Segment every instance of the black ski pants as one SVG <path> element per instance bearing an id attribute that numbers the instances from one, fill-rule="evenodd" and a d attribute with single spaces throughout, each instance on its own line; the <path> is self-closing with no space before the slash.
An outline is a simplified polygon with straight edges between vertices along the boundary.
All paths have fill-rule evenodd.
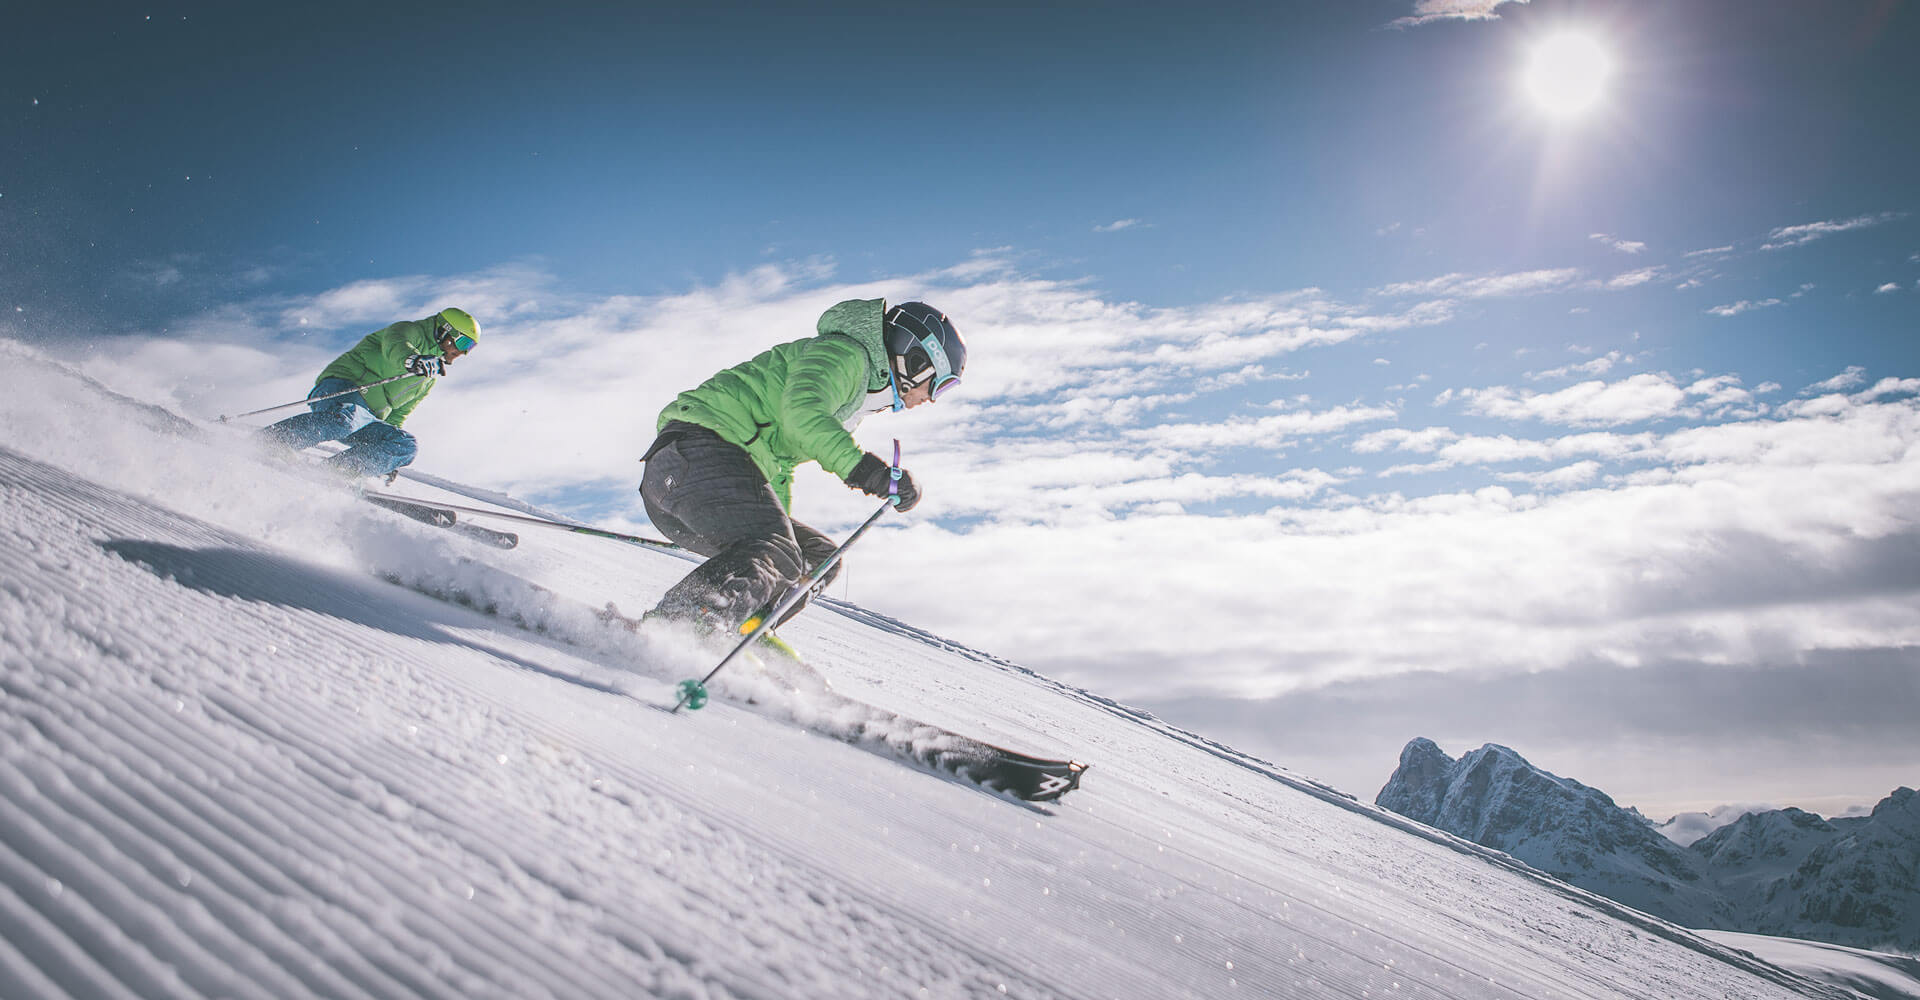
<path id="1" fill-rule="evenodd" d="M 675 543 L 709 558 L 669 590 L 655 610 L 672 618 L 699 620 L 731 632 L 756 612 L 785 595 L 792 585 L 835 551 L 836 542 L 822 533 L 789 517 L 769 483 L 744 449 L 702 426 L 676 421 L 668 423 L 647 452 L 640 492 L 651 523 Z M 839 572 L 837 564 L 815 590 L 822 588 Z"/>

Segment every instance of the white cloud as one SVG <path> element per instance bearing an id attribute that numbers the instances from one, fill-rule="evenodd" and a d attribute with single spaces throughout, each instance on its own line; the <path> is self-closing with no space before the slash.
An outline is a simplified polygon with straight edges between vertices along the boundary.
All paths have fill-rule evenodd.
<path id="1" fill-rule="evenodd" d="M 1660 277 L 1665 271 L 1664 267 L 1655 266 L 1622 273 L 1607 280 L 1605 287 L 1611 290 L 1635 287 L 1648 283 Z"/>
<path id="2" fill-rule="evenodd" d="M 1698 398 L 1698 406 L 1709 412 L 1731 407 L 1745 407 L 1754 402 L 1753 393 L 1740 384 L 1740 380 L 1731 374 L 1698 379 L 1686 388 L 1687 395 Z"/>
<path id="3" fill-rule="evenodd" d="M 1834 234 L 1876 226 L 1905 217 L 1903 212 L 1883 212 L 1878 214 L 1861 216 L 1844 220 L 1830 220 L 1776 228 L 1769 235 L 1767 243 L 1762 246 L 1762 250 L 1775 250 L 1803 245 Z"/>
<path id="4" fill-rule="evenodd" d="M 1391 408 L 1375 406 L 1340 406 L 1324 411 L 1292 411 L 1258 418 L 1236 417 L 1219 422 L 1166 424 L 1127 431 L 1129 439 L 1157 447 L 1187 450 L 1249 448 L 1280 450 L 1294 445 L 1302 438 L 1337 432 L 1358 424 L 1396 419 L 1398 413 Z"/>
<path id="5" fill-rule="evenodd" d="M 1109 233 L 1139 227 L 1145 224 L 1140 219 L 1125 218 L 1107 224 L 1094 226 L 1093 231 L 1100 233 Z"/>
<path id="6" fill-rule="evenodd" d="M 1442 445 L 1459 437 L 1457 433 L 1447 428 L 1429 427 L 1418 431 L 1402 428 L 1392 428 L 1369 433 L 1356 440 L 1352 447 L 1354 453 L 1371 454 L 1390 450 L 1430 453 L 1439 449 Z"/>
<path id="7" fill-rule="evenodd" d="M 1909 397 L 1920 395 L 1920 378 L 1883 378 L 1870 388 L 1856 395 L 1855 399 L 1860 402 L 1876 402 L 1896 397 Z"/>
<path id="8" fill-rule="evenodd" d="M 1683 414 L 1688 392 L 1666 375 L 1642 373 L 1618 382 L 1587 381 L 1556 392 L 1540 393 L 1504 387 L 1462 390 L 1460 397 L 1470 413 L 1509 420 L 1536 420 L 1580 426 L 1607 426 L 1658 419 Z"/>
<path id="9" fill-rule="evenodd" d="M 1643 252 L 1647 246 L 1646 242 L 1621 239 L 1604 233 L 1591 233 L 1590 239 L 1602 243 L 1617 251 L 1630 254 L 1637 254 Z"/>
<path id="10" fill-rule="evenodd" d="M 1496 465 L 1517 462 L 1553 462 L 1585 457 L 1615 462 L 1652 460 L 1658 458 L 1658 438 L 1650 433 L 1624 434 L 1609 432 L 1590 432 L 1540 440 L 1518 438 L 1508 435 L 1484 435 L 1462 436 L 1433 450 L 1436 457 L 1435 468 Z"/>
<path id="11" fill-rule="evenodd" d="M 1502 473 L 1497 477 L 1507 481 L 1520 482 L 1541 490 L 1561 490 L 1586 485 L 1598 477 L 1601 467 L 1598 462 L 1587 460 L 1543 472 L 1512 472 Z"/>
<path id="12" fill-rule="evenodd" d="M 1443 406 L 1458 398 L 1469 413 L 1500 419 L 1584 426 L 1610 426 L 1671 418 L 1720 418 L 1756 416 L 1765 411 L 1737 376 L 1725 375 L 1699 378 L 1684 386 L 1669 374 L 1645 372 L 1614 382 L 1589 380 L 1555 392 L 1541 393 L 1502 386 L 1446 393 L 1434 402 Z"/>
<path id="13" fill-rule="evenodd" d="M 1498 19 L 1497 9 L 1509 2 L 1525 4 L 1529 0 L 1416 0 L 1412 14 L 1392 21 L 1390 27 L 1410 27 L 1443 20 L 1487 20 Z"/>
<path id="14" fill-rule="evenodd" d="M 1744 300 L 1711 308 L 1705 311 L 1715 316 L 1728 317 L 1734 316 L 1747 312 L 1775 306 L 1782 304 L 1782 300 L 1776 297 L 1757 301 Z"/>
<path id="15" fill-rule="evenodd" d="M 1237 370 L 1202 376 L 1193 383 L 1194 393 L 1204 394 L 1255 383 L 1279 381 L 1299 381 L 1310 377 L 1310 372 L 1268 372 L 1264 365 L 1248 364 Z"/>
<path id="16" fill-rule="evenodd" d="M 1687 258 L 1714 255 L 1719 255 L 1729 253 L 1735 249 L 1734 245 L 1727 245 L 1691 251 L 1684 254 Z"/>
<path id="17" fill-rule="evenodd" d="M 1853 398 L 1858 403 L 1875 403 L 1896 397 L 1909 397 L 1920 394 L 1920 378 L 1883 378 L 1878 382 L 1874 382 L 1874 387 L 1855 394 Z"/>
<path id="18" fill-rule="evenodd" d="M 1605 373 L 1624 360 L 1631 360 L 1618 351 L 1612 351 L 1605 355 L 1594 358 L 1588 361 L 1536 372 L 1529 372 L 1524 375 L 1528 380 L 1541 381 L 1577 375 L 1599 375 Z"/>
<path id="19" fill-rule="evenodd" d="M 1887 294 L 1900 291 L 1901 287 L 1898 283 L 1892 282 L 1881 284 L 1876 290 L 1876 294 Z"/>
<path id="20" fill-rule="evenodd" d="M 1841 373 L 1809 386 L 1803 391 L 1803 395 L 1816 395 L 1848 391 L 1864 383 L 1866 370 L 1859 366 L 1850 366 Z"/>
<path id="21" fill-rule="evenodd" d="M 1391 297 L 1436 296 L 1455 298 L 1481 298 L 1526 295 L 1566 288 L 1578 280 L 1581 272 L 1573 267 L 1476 276 L 1454 273 L 1431 279 L 1391 284 L 1375 290 L 1375 294 Z"/>

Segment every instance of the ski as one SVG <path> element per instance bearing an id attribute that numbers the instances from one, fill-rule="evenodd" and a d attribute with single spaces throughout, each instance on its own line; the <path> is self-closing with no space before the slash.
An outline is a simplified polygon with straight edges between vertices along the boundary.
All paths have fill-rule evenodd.
<path id="1" fill-rule="evenodd" d="M 925 749 L 895 748 L 918 762 L 994 791 L 1005 792 L 1028 802 L 1051 802 L 1079 787 L 1081 776 L 1090 766 L 1080 761 L 1041 758 L 1010 750 L 940 729 L 942 735 L 929 742 Z"/>
<path id="2" fill-rule="evenodd" d="M 697 709 L 715 696 L 767 717 L 784 717 L 871 752 L 1029 802 L 1052 802 L 1078 787 L 1088 764 L 1076 760 L 1039 757 L 1008 749 L 853 699 L 833 690 L 828 680 L 781 641 L 776 648 L 761 646 L 773 633 L 765 631 L 742 658 L 748 669 L 739 672 L 743 687 L 709 689 L 699 681 L 684 681 L 675 689 L 681 703 Z M 604 624 L 636 632 L 645 627 L 644 620 L 626 618 L 612 603 L 594 614 Z M 765 690 L 757 682 L 768 682 L 786 697 L 764 698 Z M 838 725 L 822 730 L 812 719 L 838 719 Z M 793 713 L 793 698 L 808 706 L 803 713 Z"/>
<path id="3" fill-rule="evenodd" d="M 711 695 L 767 718 L 783 719 L 880 756 L 1031 803 L 1051 803 L 1077 788 L 1090 765 L 1079 760 L 1046 758 L 1022 753 L 898 714 L 838 693 L 816 670 L 797 659 L 786 665 L 773 655 L 764 660 L 757 655 L 749 660 L 756 668 L 735 678 L 742 683 L 761 675 L 767 683 L 737 687 L 716 686 Z M 551 635 L 542 620 L 531 621 L 491 603 L 477 603 L 458 591 L 449 591 L 391 577 L 390 581 L 427 596 L 456 604 L 528 631 Z M 639 631 L 643 620 L 628 618 L 610 603 L 602 609 L 581 609 L 605 626 L 627 635 Z M 558 604 L 566 599 L 534 586 L 543 599 Z M 562 641 L 577 642 L 580 638 L 562 636 Z M 796 711 L 796 702 L 805 703 L 805 711 Z"/>
<path id="4" fill-rule="evenodd" d="M 418 521 L 459 533 L 497 548 L 511 549 L 517 546 L 518 535 L 460 522 L 456 512 L 424 502 L 405 500 L 388 496 L 362 493 L 360 499 Z"/>

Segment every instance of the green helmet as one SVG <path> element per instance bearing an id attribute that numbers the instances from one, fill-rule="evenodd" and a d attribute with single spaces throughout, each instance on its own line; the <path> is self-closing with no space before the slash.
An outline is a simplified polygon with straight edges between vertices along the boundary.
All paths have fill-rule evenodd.
<path id="1" fill-rule="evenodd" d="M 461 349 L 471 349 L 471 342 L 477 342 L 480 332 L 478 323 L 467 311 L 457 308 L 446 308 L 438 314 L 439 323 L 444 327 L 443 333 L 450 333 L 456 337 L 464 336 L 470 343 Z"/>

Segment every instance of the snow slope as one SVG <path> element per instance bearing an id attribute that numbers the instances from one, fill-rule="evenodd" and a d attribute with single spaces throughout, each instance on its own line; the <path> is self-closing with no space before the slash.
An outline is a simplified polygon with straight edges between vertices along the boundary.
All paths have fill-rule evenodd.
<path id="1" fill-rule="evenodd" d="M 1920 959 L 1863 950 L 1833 944 L 1728 931 L 1702 931 L 1703 936 L 1751 954 L 1776 965 L 1822 981 L 1842 986 L 1873 1000 L 1915 1000 L 1920 997 Z"/>
<path id="2" fill-rule="evenodd" d="M 0 340 L 0 995 L 7 997 L 1086 997 L 1774 998 L 1848 996 L 1116 704 L 858 610 L 814 609 L 784 630 L 844 696 L 1038 753 L 1070 753 L 1094 763 L 1081 790 L 1040 809 L 907 765 L 888 752 L 891 718 L 741 675 L 703 712 L 668 715 L 672 682 L 702 669 L 705 654 L 603 629 L 591 611 L 608 600 L 642 608 L 688 566 L 672 555 L 533 527 L 506 553 L 406 520 L 249 457 L 237 431 L 197 430 Z"/>

